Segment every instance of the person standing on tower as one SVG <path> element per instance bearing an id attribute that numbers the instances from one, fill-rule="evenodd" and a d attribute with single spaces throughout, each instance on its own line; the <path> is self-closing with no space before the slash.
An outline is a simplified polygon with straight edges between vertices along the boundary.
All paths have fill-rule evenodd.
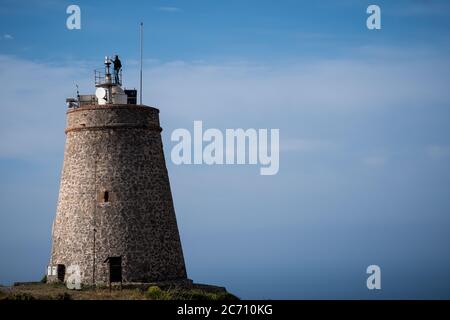
<path id="1" fill-rule="evenodd" d="M 119 55 L 115 55 L 115 58 L 113 62 L 114 66 L 115 83 L 120 85 L 119 73 L 122 66 L 121 62 L 118 56 Z"/>

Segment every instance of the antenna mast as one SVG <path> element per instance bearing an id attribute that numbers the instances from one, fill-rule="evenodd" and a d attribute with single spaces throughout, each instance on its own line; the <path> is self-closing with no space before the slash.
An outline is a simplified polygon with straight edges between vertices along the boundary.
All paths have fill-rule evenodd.
<path id="1" fill-rule="evenodd" d="M 141 22 L 140 25 L 140 91 L 139 89 L 140 95 L 140 103 L 138 104 L 142 105 L 142 73 L 143 55 L 143 22 Z"/>

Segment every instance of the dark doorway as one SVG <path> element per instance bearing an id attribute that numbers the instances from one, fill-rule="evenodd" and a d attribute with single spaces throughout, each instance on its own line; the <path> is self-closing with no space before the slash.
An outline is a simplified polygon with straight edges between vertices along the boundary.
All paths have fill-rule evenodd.
<path id="1" fill-rule="evenodd" d="M 120 256 L 118 257 L 109 257 L 103 262 L 108 263 L 109 267 L 109 284 L 111 288 L 111 283 L 116 282 L 120 282 L 121 286 L 122 284 L 122 257 Z"/>
<path id="2" fill-rule="evenodd" d="M 57 279 L 62 282 L 64 282 L 65 272 L 66 270 L 65 265 L 61 264 L 58 264 L 57 267 Z"/>

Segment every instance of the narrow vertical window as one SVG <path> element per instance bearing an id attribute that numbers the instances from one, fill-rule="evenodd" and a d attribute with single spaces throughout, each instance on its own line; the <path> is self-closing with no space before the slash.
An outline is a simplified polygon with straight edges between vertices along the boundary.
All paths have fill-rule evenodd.
<path id="1" fill-rule="evenodd" d="M 104 202 L 109 202 L 109 193 L 108 191 L 104 191 L 104 193 L 103 198 Z"/>

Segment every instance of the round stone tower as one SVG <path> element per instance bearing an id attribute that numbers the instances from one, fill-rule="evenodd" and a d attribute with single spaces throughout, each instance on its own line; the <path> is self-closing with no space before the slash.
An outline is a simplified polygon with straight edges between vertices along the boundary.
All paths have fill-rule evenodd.
<path id="1" fill-rule="evenodd" d="M 68 100 L 65 152 L 56 217 L 53 224 L 52 239 L 52 250 L 48 276 L 49 281 L 67 281 L 70 274 L 75 274 L 82 284 L 101 284 L 119 280 L 125 283 L 144 283 L 187 279 L 186 271 L 163 150 L 158 108 L 133 104 L 133 97 L 137 96 L 135 90 L 125 91 L 121 90 L 121 75 L 110 77 L 109 66 L 104 75 L 96 84 L 103 89 L 96 97 L 88 95 Z M 117 98 L 126 103 L 115 103 Z"/>

